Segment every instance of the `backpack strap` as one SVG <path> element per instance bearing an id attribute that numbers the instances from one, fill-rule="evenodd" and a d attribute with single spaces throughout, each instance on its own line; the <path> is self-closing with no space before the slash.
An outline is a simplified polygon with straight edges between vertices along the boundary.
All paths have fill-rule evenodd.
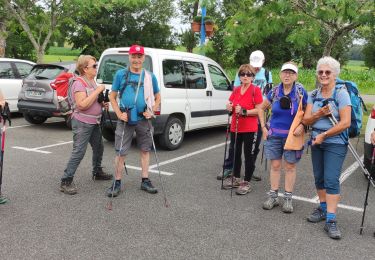
<path id="1" fill-rule="evenodd" d="M 265 75 L 266 83 L 269 83 L 269 70 L 265 69 Z"/>
<path id="2" fill-rule="evenodd" d="M 128 81 L 130 72 L 129 71 L 128 69 L 125 69 L 124 76 L 124 83 L 125 84 L 121 85 L 119 92 L 119 99 L 121 100 L 123 93 L 125 90 L 127 86 Z"/>

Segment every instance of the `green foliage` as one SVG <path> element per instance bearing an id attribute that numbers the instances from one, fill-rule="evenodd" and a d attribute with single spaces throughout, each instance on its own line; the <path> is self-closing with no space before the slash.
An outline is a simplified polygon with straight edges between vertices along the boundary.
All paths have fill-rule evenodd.
<path id="1" fill-rule="evenodd" d="M 373 33 L 373 34 L 369 39 L 366 45 L 364 46 L 363 51 L 365 58 L 364 58 L 366 66 L 373 68 L 375 68 L 375 33 Z"/>
<path id="2" fill-rule="evenodd" d="M 197 35 L 189 29 L 185 31 L 180 35 L 180 37 L 181 45 L 185 47 L 188 52 L 193 52 L 193 48 L 197 45 L 198 41 L 199 40 Z"/>
<path id="3" fill-rule="evenodd" d="M 32 44 L 20 25 L 16 20 L 12 18 L 8 21 L 9 23 L 8 30 L 7 45 L 5 51 L 5 57 L 23 59 L 32 61 L 36 61 L 36 55 Z"/>
<path id="4" fill-rule="evenodd" d="M 71 32 L 68 36 L 75 49 L 76 48 L 82 49 L 83 53 L 92 55 L 98 58 L 103 50 L 110 47 L 130 46 L 135 43 L 141 44 L 148 47 L 165 48 L 173 48 L 174 46 L 170 25 L 168 23 L 173 14 L 172 2 L 167 0 L 134 0 L 132 1 L 118 0 L 117 1 L 87 2 L 83 10 L 78 6 L 75 11 L 80 13 L 71 17 L 71 21 L 66 26 L 66 31 Z"/>

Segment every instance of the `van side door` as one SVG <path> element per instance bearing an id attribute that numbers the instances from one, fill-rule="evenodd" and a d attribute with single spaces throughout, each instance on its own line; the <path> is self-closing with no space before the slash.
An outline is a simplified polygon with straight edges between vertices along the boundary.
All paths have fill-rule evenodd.
<path id="1" fill-rule="evenodd" d="M 207 127 L 209 123 L 210 111 L 210 106 L 211 93 L 209 88 L 207 84 L 206 76 L 203 62 L 194 60 L 183 60 L 185 76 L 185 81 L 187 94 L 187 98 L 188 102 L 187 111 L 190 116 L 190 122 L 187 129 L 194 129 L 198 128 Z"/>
<path id="2" fill-rule="evenodd" d="M 217 66 L 212 64 L 208 64 L 209 77 L 210 79 L 209 84 L 213 84 L 212 85 L 211 110 L 210 125 L 219 125 L 227 123 L 228 113 L 225 107 L 227 102 L 228 101 L 232 91 L 230 82 L 226 76 L 221 69 Z"/>
<path id="3" fill-rule="evenodd" d="M 185 129 L 188 124 L 189 117 L 186 111 L 186 107 L 188 106 L 186 90 L 185 78 L 184 73 L 183 64 L 182 60 L 177 57 L 164 56 L 160 56 L 162 71 L 161 84 L 160 82 L 161 90 L 161 114 L 164 115 L 179 114 L 183 114 L 185 118 Z"/>

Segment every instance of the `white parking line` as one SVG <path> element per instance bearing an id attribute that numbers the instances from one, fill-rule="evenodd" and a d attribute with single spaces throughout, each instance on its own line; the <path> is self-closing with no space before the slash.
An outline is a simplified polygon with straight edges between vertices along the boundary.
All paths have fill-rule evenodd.
<path id="1" fill-rule="evenodd" d="M 318 202 L 318 197 L 315 197 L 311 199 L 299 196 L 293 195 L 293 199 L 301 201 L 308 202 L 313 204 L 317 204 Z M 363 208 L 360 208 L 346 205 L 342 204 L 338 204 L 338 207 L 341 208 L 350 210 L 359 212 L 363 212 Z M 279 196 L 283 197 L 284 195 L 285 194 L 279 193 Z"/>
<path id="2" fill-rule="evenodd" d="M 164 165 L 187 158 L 201 153 L 204 152 L 220 147 L 226 144 L 224 143 L 226 142 L 222 143 L 212 146 L 196 151 L 176 158 L 165 161 L 159 163 L 159 165 Z M 150 168 L 153 168 L 157 167 L 157 164 L 153 164 L 155 165 L 150 166 Z"/>
<path id="3" fill-rule="evenodd" d="M 46 151 L 40 150 L 40 149 L 52 147 L 63 145 L 71 143 L 73 143 L 73 141 L 68 141 L 66 142 L 60 142 L 56 144 L 49 145 L 33 148 L 21 147 L 17 146 L 13 146 L 12 148 L 17 149 L 28 151 L 42 153 L 46 154 L 50 154 L 52 152 Z"/>
<path id="4" fill-rule="evenodd" d="M 126 165 L 127 168 L 141 171 L 143 169 L 140 167 L 132 166 L 130 165 Z M 175 174 L 173 173 L 162 171 L 159 172 L 163 175 L 171 176 Z M 149 172 L 156 173 L 160 173 L 158 172 L 160 171 L 156 170 L 149 169 Z"/>
<path id="5" fill-rule="evenodd" d="M 7 129 L 22 128 L 24 127 L 37 126 L 33 124 L 26 124 L 28 125 L 13 126 L 11 126 L 7 127 Z M 61 122 L 65 122 L 63 121 L 59 120 L 61 121 L 55 121 L 45 122 L 44 124 L 56 123 Z"/>

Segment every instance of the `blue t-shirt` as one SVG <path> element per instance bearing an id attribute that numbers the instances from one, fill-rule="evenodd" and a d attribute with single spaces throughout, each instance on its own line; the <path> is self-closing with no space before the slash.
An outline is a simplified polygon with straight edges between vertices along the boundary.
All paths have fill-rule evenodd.
<path id="1" fill-rule="evenodd" d="M 302 103 L 304 107 L 307 103 L 308 95 L 306 91 L 300 83 L 295 83 L 292 88 L 291 92 L 287 96 L 292 100 L 292 104 L 290 109 L 281 109 L 279 97 L 280 98 L 284 96 L 284 88 L 282 83 L 270 91 L 267 96 L 267 100 L 272 104 L 272 113 L 270 121 L 270 125 L 271 135 L 281 137 L 287 137 L 290 128 L 295 116 L 297 112 L 300 99 L 298 97 L 298 87 L 300 90 L 300 94 L 303 94 Z M 275 91 L 275 96 L 273 99 L 273 91 Z M 276 88 L 280 88 L 279 89 L 277 94 Z"/>
<path id="2" fill-rule="evenodd" d="M 334 91 L 336 91 L 336 101 L 329 101 L 332 111 L 333 116 L 340 122 L 339 110 L 347 106 L 351 106 L 351 102 L 349 94 L 345 88 L 340 88 L 333 91 L 331 98 L 335 97 L 334 96 Z M 333 127 L 333 125 L 330 121 L 329 118 L 324 116 L 318 119 L 312 126 L 313 129 L 312 134 L 312 138 L 313 138 L 320 133 L 325 131 Z M 318 111 L 323 105 L 324 100 L 322 96 L 321 91 L 317 91 L 315 99 L 319 99 L 313 103 L 313 99 L 311 95 L 309 95 L 308 100 L 308 104 L 313 104 L 312 111 L 314 113 Z M 338 135 L 328 137 L 324 140 L 324 144 L 325 143 L 346 144 L 343 139 L 347 140 L 348 136 L 347 130 L 343 132 L 343 135 L 338 134 Z M 335 106 L 337 101 L 338 106 L 339 107 Z M 323 100 L 318 100 L 322 98 Z"/>
<path id="3" fill-rule="evenodd" d="M 139 77 L 140 79 L 140 74 L 134 73 L 129 71 L 128 79 L 127 81 L 127 85 L 122 95 L 122 97 L 119 103 L 120 108 L 130 108 L 134 106 L 134 101 L 138 85 Z M 144 77 L 144 70 L 143 70 L 141 79 L 141 83 L 139 89 L 136 104 L 138 115 L 138 121 L 144 118 L 141 113 L 145 111 L 146 107 L 144 96 L 144 83 L 143 85 Z M 120 92 L 120 88 L 124 85 L 126 80 L 125 77 L 126 76 L 125 69 L 121 69 L 116 72 L 112 85 L 112 91 Z M 159 93 L 159 89 L 157 79 L 153 73 L 149 72 L 152 76 L 152 82 L 154 94 Z"/>
<path id="4" fill-rule="evenodd" d="M 266 69 L 262 68 L 256 74 L 252 84 L 257 86 L 261 88 L 262 94 L 263 92 L 263 90 L 267 83 L 268 83 L 272 83 L 272 74 L 270 70 L 269 73 L 269 78 L 268 82 L 267 81 L 265 75 L 265 70 Z M 237 73 L 235 78 L 234 85 L 235 86 L 240 86 L 241 84 L 241 82 L 238 73 Z"/>

